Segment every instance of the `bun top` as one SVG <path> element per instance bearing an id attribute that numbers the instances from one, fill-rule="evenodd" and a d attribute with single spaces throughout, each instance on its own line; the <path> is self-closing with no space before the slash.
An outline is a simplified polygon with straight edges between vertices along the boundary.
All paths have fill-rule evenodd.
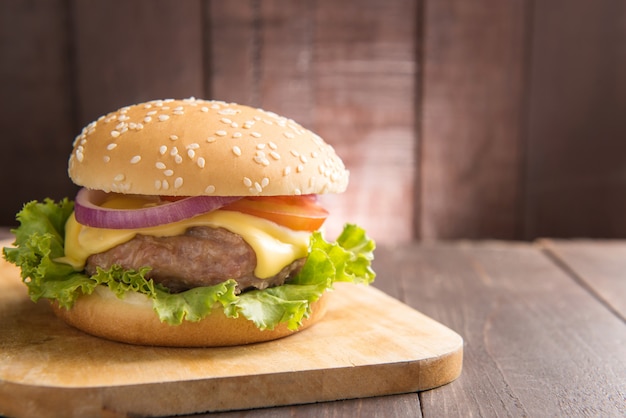
<path id="1" fill-rule="evenodd" d="M 236 104 L 190 98 L 183 100 L 157 100 L 125 107 L 103 116 L 86 126 L 74 142 L 74 148 L 69 159 L 69 176 L 77 184 L 91 189 L 130 194 L 182 196 L 209 195 L 226 196 L 315 194 L 344 192 L 348 183 L 349 173 L 332 147 L 315 134 L 289 119 L 264 110 Z"/>

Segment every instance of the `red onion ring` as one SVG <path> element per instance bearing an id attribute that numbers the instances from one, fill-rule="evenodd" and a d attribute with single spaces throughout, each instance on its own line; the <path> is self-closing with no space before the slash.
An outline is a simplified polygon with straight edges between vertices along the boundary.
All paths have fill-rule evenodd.
<path id="1" fill-rule="evenodd" d="M 237 196 L 197 196 L 185 198 L 177 201 L 164 203 L 156 206 L 138 209 L 116 209 L 104 208 L 100 206 L 108 194 L 102 191 L 83 188 L 78 192 L 75 201 L 75 218 L 81 224 L 93 227 L 113 229 L 132 229 L 156 226 L 174 222 L 189 218 L 199 214 L 210 212 L 242 198 Z"/>

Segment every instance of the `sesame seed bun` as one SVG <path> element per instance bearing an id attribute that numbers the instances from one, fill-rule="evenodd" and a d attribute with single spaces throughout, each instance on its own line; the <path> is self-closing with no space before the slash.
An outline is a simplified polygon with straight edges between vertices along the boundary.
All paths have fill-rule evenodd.
<path id="1" fill-rule="evenodd" d="M 226 317 L 221 309 L 214 309 L 209 316 L 197 322 L 184 321 L 181 325 L 173 326 L 161 322 L 153 310 L 151 302 L 144 295 L 128 293 L 125 299 L 120 299 L 105 286 L 98 286 L 93 294 L 80 296 L 71 309 L 60 308 L 55 301 L 51 305 L 55 314 L 68 324 L 86 333 L 115 341 L 139 345 L 175 347 L 207 347 L 232 346 L 269 341 L 288 336 L 305 329 L 319 321 L 326 311 L 328 292 L 312 305 L 311 315 L 303 321 L 302 326 L 296 331 L 290 331 L 283 322 L 272 330 L 260 330 L 253 323 L 242 316 L 234 319 Z"/>
<path id="2" fill-rule="evenodd" d="M 340 193 L 347 188 L 349 174 L 332 147 L 315 134 L 291 120 L 263 110 L 236 104 L 190 98 L 183 100 L 157 100 L 125 107 L 101 117 L 84 128 L 77 137 L 69 161 L 69 176 L 77 184 L 91 189 L 132 194 L 182 196 L 213 195 L 219 196 L 286 195 Z"/>

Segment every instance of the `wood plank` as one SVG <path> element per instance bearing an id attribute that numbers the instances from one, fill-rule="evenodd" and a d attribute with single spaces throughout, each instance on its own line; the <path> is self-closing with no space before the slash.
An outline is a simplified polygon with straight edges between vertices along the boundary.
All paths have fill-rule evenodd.
<path id="1" fill-rule="evenodd" d="M 76 55 L 76 81 L 78 119 L 82 127 L 99 116 L 123 106 L 160 98 L 183 98 L 193 96 L 202 97 L 207 94 L 203 67 L 204 57 L 203 15 L 200 1 L 172 2 L 165 0 L 141 0 L 130 2 L 122 0 L 103 0 L 73 3 L 73 20 Z"/>
<path id="2" fill-rule="evenodd" d="M 76 192 L 67 176 L 67 160 L 75 133 L 69 58 L 71 37 L 67 2 L 63 1 L 34 0 L 29 2 L 21 1 L 0 1 L 0 89 L 2 96 L 0 103 L 0 125 L 2 129 L 2 150 L 0 154 L 0 176 L 3 180 L 0 225 L 16 225 L 15 215 L 26 201 L 48 197 L 58 199 Z"/>
<path id="3" fill-rule="evenodd" d="M 382 418 L 393 417 L 422 418 L 420 407 L 419 398 L 417 393 L 348 400 L 284 407 L 262 409 L 251 411 L 239 411 L 194 415 L 186 418 L 245 418 L 304 418 L 337 417 L 366 418 L 378 417 Z"/>
<path id="4" fill-rule="evenodd" d="M 479 4 L 460 0 L 430 1 L 425 4 L 423 22 L 420 128 L 421 150 L 420 163 L 421 215 L 419 221 L 419 237 L 426 239 L 449 238 L 490 238 L 511 239 L 518 235 L 520 228 L 520 216 L 523 150 L 525 41 L 529 2 L 483 1 Z"/>
<path id="5" fill-rule="evenodd" d="M 534 9 L 534 33 L 532 45 L 529 106 L 526 222 L 524 238 L 551 237 L 575 238 L 582 237 L 618 238 L 626 236 L 626 202 L 624 168 L 626 164 L 626 70 L 626 3 L 620 0 L 606 0 L 590 2 L 584 0 L 535 2 Z"/>
<path id="6" fill-rule="evenodd" d="M 208 64 L 208 71 L 211 76 L 209 88 L 210 99 L 221 100 L 254 106 L 260 106 L 258 82 L 259 66 L 258 52 L 259 42 L 259 11 L 254 2 L 247 0 L 233 0 L 229 1 L 209 1 L 206 29 L 209 33 Z"/>
<path id="7" fill-rule="evenodd" d="M 364 226 L 380 242 L 406 242 L 413 238 L 414 139 L 415 15 L 415 3 L 407 0 L 395 0 L 387 3 L 354 1 L 291 2 L 283 0 L 258 2 L 211 2 L 211 47 L 213 82 L 211 90 L 215 97 L 263 107 L 294 119 L 319 134 L 336 148 L 351 172 L 351 183 L 346 194 L 321 197 L 332 214 L 325 225 L 329 236 L 336 236 L 345 222 L 355 222 Z"/>
<path id="8" fill-rule="evenodd" d="M 260 106 L 293 119 L 309 129 L 313 129 L 313 116 L 315 112 L 313 67 L 313 33 L 315 29 L 315 3 L 303 1 L 267 0 L 259 2 L 259 36 L 257 53 L 259 57 L 258 91 Z"/>
<path id="9" fill-rule="evenodd" d="M 540 245 L 591 292 L 614 313 L 626 321 L 626 241 L 574 240 L 541 240 Z"/>
<path id="10" fill-rule="evenodd" d="M 360 223 L 381 243 L 407 242 L 414 237 L 413 218 L 414 206 L 415 148 L 414 115 L 416 65 L 415 60 L 417 3 L 409 0 L 374 1 L 342 1 L 324 0 L 316 2 L 313 51 L 314 129 L 338 150 L 351 173 L 350 187 L 343 195 L 323 197 L 331 212 L 328 229 L 332 236 L 345 221 Z"/>
<path id="11" fill-rule="evenodd" d="M 0 259 L 0 355 L 12 361 L 0 363 L 0 414 L 12 416 L 48 416 L 95 415 L 108 411 L 124 415 L 153 416 L 286 405 L 414 392 L 446 384 L 458 377 L 462 368 L 463 341 L 456 333 L 372 287 L 338 283 L 329 298 L 327 315 L 312 327 L 294 335 L 267 343 L 233 347 L 186 349 L 134 346 L 93 337 L 71 328 L 55 317 L 47 303 L 32 304 L 16 268 Z"/>
<path id="12" fill-rule="evenodd" d="M 487 242 L 483 243 L 444 243 L 379 250 L 375 261 L 379 284 L 387 280 L 400 282 L 396 286 L 403 290 L 405 302 L 438 320 L 463 336 L 467 345 L 463 375 L 450 385 L 420 394 L 424 416 L 465 416 L 469 413 L 491 416 L 624 416 L 626 408 L 623 402 L 624 377 L 626 373 L 623 348 L 626 341 L 626 328 L 623 321 L 609 311 L 537 247 L 525 244 Z"/>

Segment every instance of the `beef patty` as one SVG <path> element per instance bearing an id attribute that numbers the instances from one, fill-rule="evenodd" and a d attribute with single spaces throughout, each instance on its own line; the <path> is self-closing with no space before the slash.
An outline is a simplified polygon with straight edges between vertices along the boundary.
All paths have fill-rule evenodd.
<path id="1" fill-rule="evenodd" d="M 254 288 L 262 289 L 283 284 L 289 278 L 297 273 L 303 266 L 305 258 L 298 259 L 286 266 L 276 275 L 268 278 L 260 279 L 254 275 L 256 264 L 256 254 L 242 237 L 223 228 L 191 227 L 183 235 L 164 237 L 158 237 L 146 235 L 137 235 L 131 240 L 104 252 L 92 255 L 87 259 L 86 272 L 92 275 L 96 273 L 96 267 L 107 269 L 114 265 L 119 265 L 126 269 L 138 269 L 145 266 L 152 267 L 147 277 L 168 288 L 172 292 L 179 292 L 196 287 L 215 285 L 232 278 L 238 283 L 238 291 Z"/>

